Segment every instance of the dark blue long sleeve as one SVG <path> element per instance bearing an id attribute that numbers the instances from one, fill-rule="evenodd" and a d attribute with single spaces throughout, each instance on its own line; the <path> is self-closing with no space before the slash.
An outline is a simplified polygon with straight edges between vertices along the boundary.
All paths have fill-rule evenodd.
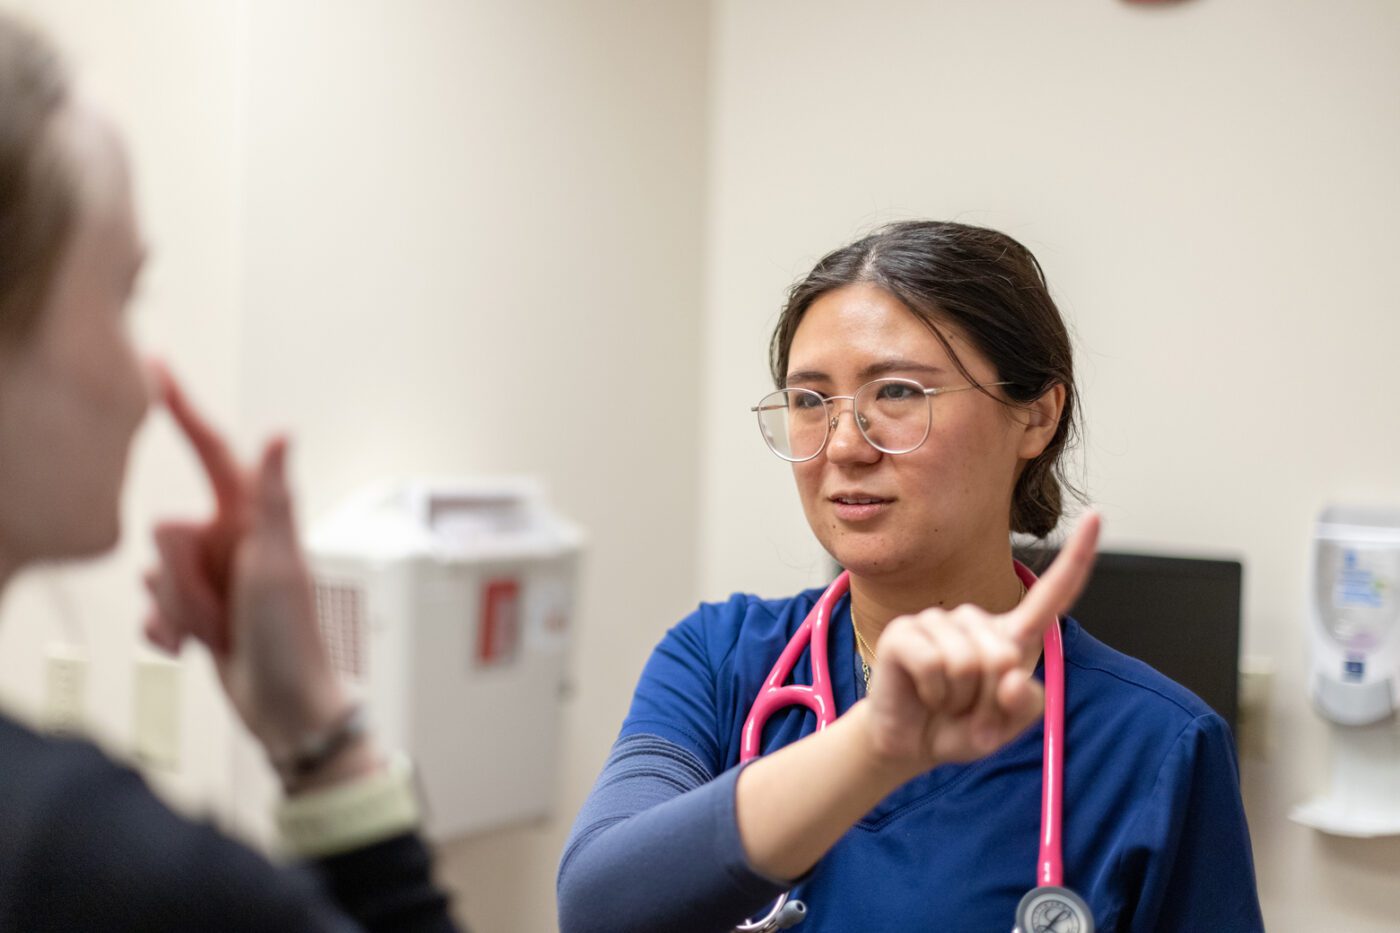
<path id="1" fill-rule="evenodd" d="M 558 878 L 559 925 L 562 933 L 621 933 L 667 929 L 668 933 L 723 933 L 776 897 L 784 887 L 755 873 L 748 864 L 738 832 L 734 803 L 738 766 L 715 776 L 695 755 L 671 742 L 653 735 L 633 734 L 619 739 L 575 823 L 562 858 Z"/>

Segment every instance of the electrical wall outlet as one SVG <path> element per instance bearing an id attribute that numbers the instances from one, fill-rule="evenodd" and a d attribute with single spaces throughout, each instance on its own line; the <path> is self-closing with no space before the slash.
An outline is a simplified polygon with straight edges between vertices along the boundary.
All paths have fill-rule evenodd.
<path id="1" fill-rule="evenodd" d="M 1239 700 L 1240 707 L 1254 713 L 1266 713 L 1268 708 L 1275 670 L 1271 659 L 1257 656 L 1247 656 L 1241 661 Z"/>
<path id="2" fill-rule="evenodd" d="M 1269 759 L 1274 749 L 1270 727 L 1270 701 L 1275 671 L 1272 659 L 1259 656 L 1247 656 L 1241 659 L 1239 674 L 1239 690 L 1238 719 L 1236 733 L 1237 745 L 1242 756 L 1263 760 Z"/>
<path id="3" fill-rule="evenodd" d="M 86 716 L 86 691 L 88 671 L 88 659 L 85 649 L 68 644 L 56 643 L 49 646 L 46 657 L 44 699 L 41 720 L 44 729 L 50 733 L 72 735 L 83 733 Z"/>
<path id="4" fill-rule="evenodd" d="M 140 763 L 172 772 L 178 770 L 180 743 L 180 664 L 175 659 L 144 653 L 137 657 L 133 693 L 133 753 Z"/>

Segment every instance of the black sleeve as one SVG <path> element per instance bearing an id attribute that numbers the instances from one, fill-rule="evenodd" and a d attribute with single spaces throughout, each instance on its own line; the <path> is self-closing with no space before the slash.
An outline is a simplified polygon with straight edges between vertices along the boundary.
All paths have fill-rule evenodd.
<path id="1" fill-rule="evenodd" d="M 115 765 L 91 747 L 72 747 L 50 758 L 24 812 L 11 812 L 5 845 L 10 869 L 0 892 L 0 931 L 201 931 L 258 931 L 446 933 L 457 929 L 448 915 L 447 899 L 431 880 L 429 853 L 417 835 L 407 834 L 305 866 L 279 867 L 208 825 L 181 818 L 157 799 L 136 772 Z"/>

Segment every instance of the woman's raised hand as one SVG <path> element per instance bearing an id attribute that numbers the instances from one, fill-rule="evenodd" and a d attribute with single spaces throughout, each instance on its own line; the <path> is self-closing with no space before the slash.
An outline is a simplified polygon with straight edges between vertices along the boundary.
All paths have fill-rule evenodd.
<path id="1" fill-rule="evenodd" d="M 174 653 L 188 636 L 208 646 L 229 699 L 253 735 L 275 756 L 298 748 L 306 737 L 331 728 L 346 715 L 350 702 L 329 660 L 318 627 L 310 572 L 299 544 L 285 468 L 287 441 L 276 437 L 266 445 L 258 464 L 249 470 L 236 461 L 223 437 L 196 411 L 172 376 L 164 368 L 157 370 L 162 400 L 195 450 L 213 488 L 216 505 L 214 516 L 202 521 L 166 521 L 154 529 L 160 564 L 145 576 L 155 604 L 145 626 L 150 642 Z"/>
<path id="2" fill-rule="evenodd" d="M 883 764 L 916 774 L 943 763 L 971 761 L 989 755 L 1016 737 L 1040 715 L 1044 701 L 1043 688 L 1031 677 L 1046 629 L 1070 608 L 1088 580 L 1095 556 L 1100 520 L 1094 512 L 1085 515 L 1055 561 L 1015 609 L 997 616 L 969 604 L 949 611 L 934 609 L 893 620 L 882 633 L 876 649 L 878 660 L 872 679 L 868 721 L 872 748 Z"/>

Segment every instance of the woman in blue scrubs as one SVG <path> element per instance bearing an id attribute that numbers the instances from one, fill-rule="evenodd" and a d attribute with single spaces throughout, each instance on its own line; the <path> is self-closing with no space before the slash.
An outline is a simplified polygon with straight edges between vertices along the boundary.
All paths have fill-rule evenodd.
<path id="1" fill-rule="evenodd" d="M 995 231 L 947 222 L 894 224 L 826 256 L 793 288 L 769 348 L 777 395 L 758 404 L 772 451 L 789 461 L 808 522 L 823 547 L 852 575 L 850 589 L 833 614 L 831 666 L 839 720 L 822 731 L 799 706 L 777 713 L 762 732 L 763 757 L 740 767 L 741 729 L 768 672 L 821 593 L 814 589 L 783 600 L 741 595 L 703 606 L 668 632 L 645 667 L 619 738 L 565 848 L 557 883 L 563 931 L 726 931 L 765 909 L 785 889 L 808 905 L 801 931 L 1009 931 L 1020 899 L 1036 882 L 1042 775 L 1040 652 L 1043 631 L 1071 604 L 1089 573 L 1099 520 L 1088 515 L 1029 595 L 1013 567 L 1010 532 L 1047 536 L 1062 518 L 1061 456 L 1074 437 L 1076 393 L 1068 334 L 1035 259 L 1020 243 Z M 1232 739 L 1224 722 L 1188 690 L 1095 640 L 1072 619 L 1063 618 L 1066 712 L 1063 851 L 1066 884 L 1088 901 L 1100 931 L 1262 931 Z M 912 428 L 897 437 L 870 433 L 885 405 L 916 413 Z M 803 655 L 793 680 L 811 683 L 810 655 Z"/>

